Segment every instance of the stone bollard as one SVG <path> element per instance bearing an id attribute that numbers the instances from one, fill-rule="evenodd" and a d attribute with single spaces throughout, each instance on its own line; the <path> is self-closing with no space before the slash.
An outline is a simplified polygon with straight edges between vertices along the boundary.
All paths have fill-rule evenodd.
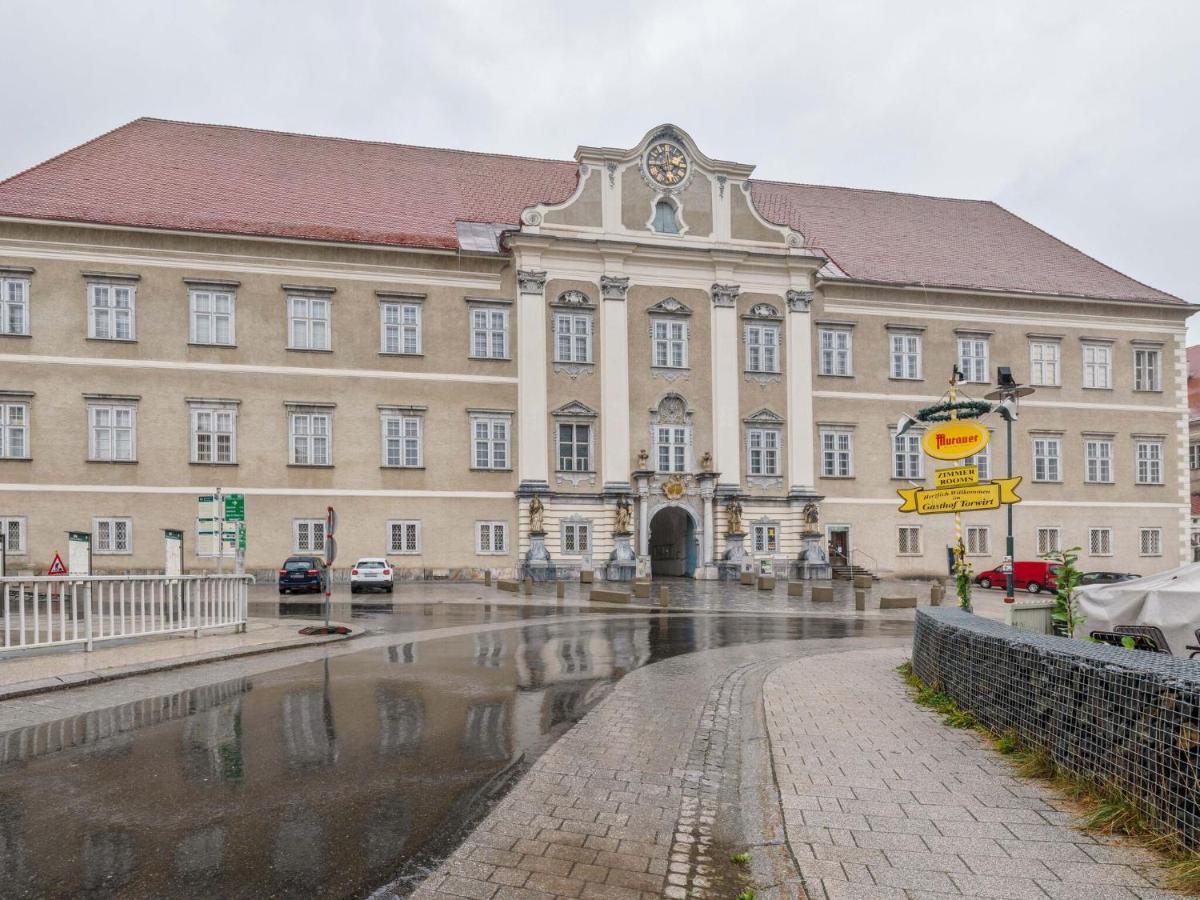
<path id="1" fill-rule="evenodd" d="M 804 581 L 789 581 L 787 585 L 787 595 L 793 597 L 804 597 Z"/>
<path id="2" fill-rule="evenodd" d="M 492 582 L 492 574 L 490 569 L 484 571 L 484 586 L 491 586 Z"/>
<path id="3" fill-rule="evenodd" d="M 834 599 L 834 590 L 832 585 L 819 585 L 813 584 L 811 592 L 811 602 L 832 602 Z"/>
<path id="4" fill-rule="evenodd" d="M 667 607 L 670 603 L 670 589 L 666 586 L 661 586 L 659 594 L 659 603 L 661 607 Z"/>
<path id="5" fill-rule="evenodd" d="M 565 598 L 565 583 L 562 581 L 558 581 L 556 585 L 556 596 L 559 601 Z"/>
<path id="6" fill-rule="evenodd" d="M 852 580 L 853 588 L 855 589 L 868 590 L 872 588 L 874 580 L 871 575 L 854 575 Z"/>
<path id="7" fill-rule="evenodd" d="M 861 612 L 866 610 L 867 592 L 861 589 L 855 589 L 854 592 L 855 610 Z"/>
<path id="8" fill-rule="evenodd" d="M 649 580 L 636 580 L 632 583 L 633 597 L 640 599 L 649 599 L 650 595 L 651 584 Z"/>
<path id="9" fill-rule="evenodd" d="M 527 575 L 523 582 L 524 592 L 526 596 L 532 595 L 533 589 L 533 579 Z"/>
<path id="10" fill-rule="evenodd" d="M 593 570 L 580 570 L 580 584 L 590 584 L 594 583 L 594 574 Z"/>
<path id="11" fill-rule="evenodd" d="M 930 594 L 930 606 L 940 606 L 944 597 L 944 587 L 940 582 L 936 582 L 931 585 Z"/>

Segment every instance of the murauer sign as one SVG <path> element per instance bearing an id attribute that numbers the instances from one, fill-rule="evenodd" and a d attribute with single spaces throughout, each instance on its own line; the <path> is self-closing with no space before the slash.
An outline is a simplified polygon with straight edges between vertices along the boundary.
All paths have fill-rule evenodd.
<path id="1" fill-rule="evenodd" d="M 989 430 L 976 422 L 969 420 L 951 420 L 939 424 L 927 430 L 922 437 L 922 448 L 927 455 L 939 460 L 958 460 L 973 456 L 986 448 L 990 438 Z"/>

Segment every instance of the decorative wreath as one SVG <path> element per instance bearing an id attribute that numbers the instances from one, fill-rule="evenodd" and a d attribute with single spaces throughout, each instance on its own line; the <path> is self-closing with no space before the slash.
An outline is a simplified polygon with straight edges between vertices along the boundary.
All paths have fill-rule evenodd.
<path id="1" fill-rule="evenodd" d="M 957 413 L 957 419 L 971 419 L 979 417 L 991 411 L 993 407 L 989 402 L 981 400 L 944 401 L 919 409 L 916 414 L 915 418 L 923 422 L 940 422 L 950 420 L 952 411 Z"/>

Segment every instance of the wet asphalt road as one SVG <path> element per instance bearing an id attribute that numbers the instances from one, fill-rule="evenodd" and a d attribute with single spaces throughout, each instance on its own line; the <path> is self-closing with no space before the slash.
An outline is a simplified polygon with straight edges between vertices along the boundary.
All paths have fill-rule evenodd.
<path id="1" fill-rule="evenodd" d="M 452 849 L 545 748 L 603 698 L 613 683 L 635 668 L 682 653 L 759 641 L 908 633 L 908 623 L 827 618 L 708 614 L 613 614 L 601 620 L 569 621 L 552 609 L 481 604 L 435 605 L 355 614 L 373 632 L 399 634 L 398 643 L 187 690 L 141 712 L 122 708 L 120 716 L 143 716 L 118 729 L 101 727 L 104 709 L 57 723 L 71 749 L 39 753 L 26 734 L 0 734 L 0 897 L 362 897 L 398 877 L 414 885 Z M 404 642 L 401 635 L 425 628 L 499 623 L 508 627 L 425 641 Z"/>

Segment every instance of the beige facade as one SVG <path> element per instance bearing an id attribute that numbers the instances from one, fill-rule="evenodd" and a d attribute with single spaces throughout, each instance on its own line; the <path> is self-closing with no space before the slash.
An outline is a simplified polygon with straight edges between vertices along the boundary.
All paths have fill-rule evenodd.
<path id="1" fill-rule="evenodd" d="M 944 573 L 953 517 L 900 514 L 896 488 L 932 483 L 933 459 L 899 471 L 891 431 L 901 414 L 939 401 L 953 366 L 978 367 L 985 381 L 961 385 L 974 398 L 994 390 L 997 365 L 1036 387 L 1014 428 L 1013 471 L 1024 478 L 1015 512 L 1017 558 L 1078 544 L 1086 568 L 1150 573 L 1190 560 L 1185 308 L 1179 304 L 855 283 L 793 229 L 766 221 L 750 198 L 747 166 L 708 159 L 685 134 L 668 126 L 628 150 L 579 149 L 579 188 L 565 203 L 530 206 L 498 252 L 439 251 L 10 220 L 0 221 L 0 278 L 25 285 L 25 333 L 0 334 L 0 403 L 24 409 L 25 455 L 0 459 L 0 519 L 9 520 L 9 569 L 44 571 L 70 530 L 92 531 L 95 570 L 161 569 L 163 528 L 184 529 L 189 568 L 213 567 L 196 535 L 197 496 L 217 488 L 246 495 L 248 569 L 269 570 L 318 539 L 305 529 L 331 505 L 339 511 L 339 565 L 385 553 L 406 577 L 475 577 L 484 569 L 516 571 L 529 547 L 529 498 L 543 500 L 547 551 L 565 572 L 608 559 L 618 498 L 634 499 L 635 545 L 661 571 L 714 578 L 727 545 L 725 505 L 740 500 L 750 555 L 796 558 L 804 503 L 821 497 L 821 525 L 847 560 L 878 572 Z M 975 568 L 991 567 L 1004 554 L 1004 509 L 962 516 Z M 689 160 L 683 183 L 665 190 L 646 172 L 646 148 L 667 139 Z M 219 293 L 233 306 L 229 345 L 206 344 L 218 326 L 208 304 Z M 990 474 L 1005 474 L 1004 423 L 991 415 Z M 129 290 L 131 314 L 96 305 L 93 287 Z M 198 438 L 197 415 L 218 410 L 233 427 Z M 827 457 L 826 436 L 848 435 L 846 461 Z M 96 534 L 100 520 L 128 519 L 124 538 Z M 390 526 L 420 523 L 414 547 Z M 389 461 L 388 420 L 399 430 Z M 131 410 L 131 425 L 118 424 L 116 409 Z M 415 459 L 402 440 L 415 427 Z"/>

